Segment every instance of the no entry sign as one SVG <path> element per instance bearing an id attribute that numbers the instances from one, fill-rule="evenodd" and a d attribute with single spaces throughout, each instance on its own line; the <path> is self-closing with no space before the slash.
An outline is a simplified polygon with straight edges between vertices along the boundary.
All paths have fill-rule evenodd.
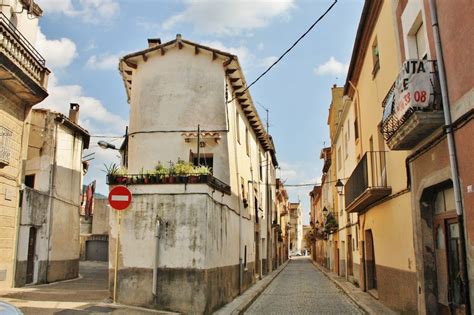
<path id="1" fill-rule="evenodd" d="M 111 207 L 116 210 L 120 211 L 125 209 L 128 208 L 131 203 L 132 199 L 132 195 L 130 191 L 127 187 L 123 186 L 115 186 L 109 193 L 108 200 Z"/>

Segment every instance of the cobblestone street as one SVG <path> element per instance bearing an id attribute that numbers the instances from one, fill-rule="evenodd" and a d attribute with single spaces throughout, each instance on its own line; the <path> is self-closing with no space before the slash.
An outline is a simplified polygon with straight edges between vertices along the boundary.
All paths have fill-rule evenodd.
<path id="1" fill-rule="evenodd" d="M 322 273 L 313 266 L 309 257 L 299 257 L 292 259 L 288 265 L 273 281 L 249 308 L 245 314 L 364 314 L 364 312 L 344 293 Z"/>

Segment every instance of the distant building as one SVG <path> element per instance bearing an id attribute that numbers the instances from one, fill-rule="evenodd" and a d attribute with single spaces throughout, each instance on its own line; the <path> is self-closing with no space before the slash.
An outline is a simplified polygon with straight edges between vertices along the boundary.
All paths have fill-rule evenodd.
<path id="1" fill-rule="evenodd" d="M 301 255 L 302 253 L 303 232 L 302 215 L 301 203 L 293 203 L 289 202 L 290 226 L 291 226 L 290 233 L 290 255 Z"/>
<path id="2" fill-rule="evenodd" d="M 43 109 L 34 109 L 31 114 L 30 131 L 28 142 L 28 153 L 25 165 L 25 186 L 21 206 L 21 212 L 16 271 L 16 285 L 46 283 L 78 277 L 79 261 L 79 217 L 83 171 L 82 155 L 84 149 L 88 149 L 90 137 L 87 131 L 78 125 L 79 104 L 72 104 L 69 117 L 59 113 Z"/>
<path id="3" fill-rule="evenodd" d="M 277 258 L 278 262 L 277 265 L 283 264 L 289 257 L 289 241 L 290 219 L 288 207 L 288 194 L 281 180 L 277 178 L 276 183 L 276 213 L 277 211 L 276 217 L 278 221 L 277 234 L 278 245 L 277 246 Z"/>
<path id="4" fill-rule="evenodd" d="M 117 302 L 189 313 L 210 313 L 244 291 L 272 268 L 272 226 L 275 203 L 275 168 L 277 164 L 273 142 L 265 130 L 250 96 L 237 56 L 185 40 L 179 34 L 175 40 L 163 44 L 157 39 L 149 39 L 149 48 L 124 56 L 119 63 L 130 106 L 130 123 L 128 136 L 122 150 L 127 170 L 125 175 L 115 174 L 109 177 L 109 185 L 119 184 L 124 179 L 130 181 L 129 188 L 133 194 L 133 204 L 123 214 L 121 229 L 119 266 L 110 258 L 111 274 L 118 267 Z M 114 257 L 117 232 L 117 215 L 115 211 L 110 216 L 110 257 Z"/>
<path id="5" fill-rule="evenodd" d="M 9 288 L 15 285 L 15 269 L 18 239 L 20 193 L 23 182 L 24 174 L 23 166 L 26 159 L 29 127 L 28 123 L 31 107 L 47 97 L 47 84 L 50 71 L 46 68 L 44 59 L 35 49 L 33 45 L 36 41 L 36 37 L 38 30 L 38 22 L 43 13 L 40 7 L 33 0 L 9 0 L 1 2 L 0 11 L 0 152 L 0 288 Z"/>

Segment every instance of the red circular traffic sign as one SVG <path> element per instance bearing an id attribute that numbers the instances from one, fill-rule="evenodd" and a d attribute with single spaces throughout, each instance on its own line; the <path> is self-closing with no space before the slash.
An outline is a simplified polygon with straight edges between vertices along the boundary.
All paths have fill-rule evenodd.
<path id="1" fill-rule="evenodd" d="M 111 207 L 116 210 L 120 211 L 125 209 L 128 208 L 132 201 L 132 195 L 130 191 L 127 187 L 123 186 L 115 186 L 109 193 L 108 200 Z"/>

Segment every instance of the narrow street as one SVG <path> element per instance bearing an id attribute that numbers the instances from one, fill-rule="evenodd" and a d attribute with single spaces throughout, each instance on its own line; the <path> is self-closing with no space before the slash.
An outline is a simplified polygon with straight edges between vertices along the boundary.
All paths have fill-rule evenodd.
<path id="1" fill-rule="evenodd" d="M 294 257 L 287 266 L 273 281 L 244 314 L 365 314 L 359 307 L 322 273 L 313 266 L 309 257 Z"/>

